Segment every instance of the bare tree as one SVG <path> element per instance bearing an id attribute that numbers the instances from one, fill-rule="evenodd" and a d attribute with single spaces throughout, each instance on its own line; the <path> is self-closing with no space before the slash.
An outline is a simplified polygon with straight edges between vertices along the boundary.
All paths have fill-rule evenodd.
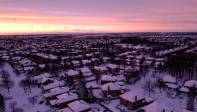
<path id="1" fill-rule="evenodd" d="M 4 98 L 0 93 L 0 112 L 4 112 L 5 110 L 5 105 Z"/>
<path id="2" fill-rule="evenodd" d="M 8 79 L 9 77 L 9 73 L 7 71 L 3 70 L 2 69 L 1 74 L 2 79 Z"/>
<path id="3" fill-rule="evenodd" d="M 3 82 L 2 80 L 4 87 L 8 90 L 6 91 L 10 92 L 10 88 L 13 86 L 13 82 L 9 79 L 3 79 Z"/>
<path id="4" fill-rule="evenodd" d="M 2 80 L 2 84 L 8 91 L 9 92 L 11 87 L 13 86 L 13 82 L 11 81 L 9 77 L 10 75 L 7 71 L 3 70 L 1 72 L 2 76 L 1 74 Z"/>
<path id="5" fill-rule="evenodd" d="M 10 103 L 9 106 L 11 108 L 11 112 L 15 112 L 16 107 L 17 103 L 15 100 L 14 102 Z"/>
<path id="6" fill-rule="evenodd" d="M 153 93 L 156 91 L 154 90 L 155 86 L 153 82 L 150 81 L 152 80 L 146 80 L 144 86 L 143 87 L 145 91 L 148 91 L 150 97 L 151 93 Z"/>
<path id="7" fill-rule="evenodd" d="M 188 97 L 187 104 L 187 110 L 192 111 L 194 111 L 194 96 L 193 95 L 189 95 Z"/>
<path id="8" fill-rule="evenodd" d="M 20 85 L 24 90 L 25 92 L 26 90 L 27 87 L 31 93 L 31 86 L 32 82 L 30 78 L 26 78 L 26 79 L 20 81 Z"/>
<path id="9" fill-rule="evenodd" d="M 31 104 L 32 103 L 34 107 L 37 101 L 37 97 L 35 96 L 28 98 Z"/>
<path id="10" fill-rule="evenodd" d="M 32 80 L 32 76 L 28 76 L 26 79 L 27 87 L 29 88 L 30 94 L 31 92 L 31 86 L 33 81 Z"/>
<path id="11" fill-rule="evenodd" d="M 24 90 L 26 93 L 26 89 L 27 85 L 26 80 L 21 80 L 20 83 L 20 85 Z"/>

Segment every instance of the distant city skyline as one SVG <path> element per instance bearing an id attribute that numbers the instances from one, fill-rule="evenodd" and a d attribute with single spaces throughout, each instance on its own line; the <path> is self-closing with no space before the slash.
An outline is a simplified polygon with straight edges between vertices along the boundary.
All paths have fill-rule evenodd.
<path id="1" fill-rule="evenodd" d="M 81 33 L 91 32 L 95 33 L 100 32 L 165 32 L 197 32 L 197 0 L 38 0 L 40 1 L 32 0 L 0 0 L 0 34 L 9 34 L 32 33 L 56 33 L 83 32 Z"/>

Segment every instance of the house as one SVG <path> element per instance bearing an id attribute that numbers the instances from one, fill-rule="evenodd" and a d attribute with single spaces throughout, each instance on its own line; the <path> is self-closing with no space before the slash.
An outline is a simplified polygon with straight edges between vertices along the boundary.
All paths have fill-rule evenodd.
<path id="1" fill-rule="evenodd" d="M 61 87 L 65 85 L 64 82 L 65 81 L 54 81 L 54 82 L 47 85 L 44 85 L 43 87 L 43 91 L 47 91 L 54 88 L 59 87 Z"/>
<path id="2" fill-rule="evenodd" d="M 46 68 L 46 64 L 39 64 L 38 67 L 40 70 L 45 70 Z"/>
<path id="3" fill-rule="evenodd" d="M 154 58 L 152 57 L 147 56 L 146 55 L 145 60 L 143 64 L 146 66 L 149 66 L 153 64 L 154 62 Z"/>
<path id="4" fill-rule="evenodd" d="M 119 66 L 115 64 L 108 64 L 107 67 L 111 73 L 118 73 L 120 70 Z"/>
<path id="5" fill-rule="evenodd" d="M 77 100 L 73 102 L 68 104 L 68 108 L 73 112 L 93 112 L 90 105 L 84 101 L 82 100 Z"/>
<path id="6" fill-rule="evenodd" d="M 93 53 L 88 53 L 90 54 L 85 54 L 85 57 L 89 59 L 93 57 Z"/>
<path id="7" fill-rule="evenodd" d="M 99 76 L 100 75 L 106 74 L 108 71 L 107 67 L 103 66 L 95 66 L 94 69 L 94 73 Z"/>
<path id="8" fill-rule="evenodd" d="M 176 84 L 177 83 L 176 78 L 170 75 L 167 75 L 162 78 L 162 82 L 167 86 L 169 83 L 172 84 Z"/>
<path id="9" fill-rule="evenodd" d="M 164 66 L 166 59 L 164 58 L 156 58 L 155 60 L 154 67 L 157 68 L 159 67 Z"/>
<path id="10" fill-rule="evenodd" d="M 189 80 L 184 83 L 184 87 L 188 88 L 189 90 L 195 92 L 193 93 L 197 94 L 197 81 L 195 80 Z"/>
<path id="11" fill-rule="evenodd" d="M 74 61 L 71 61 L 72 66 L 75 67 L 80 67 L 81 66 L 81 62 L 77 60 L 72 60 Z"/>
<path id="12" fill-rule="evenodd" d="M 132 83 L 140 78 L 139 73 L 140 68 L 138 67 L 134 67 L 128 66 L 130 67 L 126 67 L 124 71 L 124 76 L 126 80 L 128 83 Z"/>
<path id="13" fill-rule="evenodd" d="M 104 97 L 116 97 L 123 93 L 124 93 L 125 89 L 120 86 L 116 83 L 114 83 L 110 82 L 110 83 L 103 84 L 101 87 L 102 92 Z"/>
<path id="14" fill-rule="evenodd" d="M 99 85 L 97 81 L 90 81 L 85 84 L 86 89 L 100 89 L 100 83 Z"/>
<path id="15" fill-rule="evenodd" d="M 90 61 L 92 60 L 86 60 L 88 59 L 84 60 L 81 61 L 83 66 L 90 66 L 92 62 Z"/>
<path id="16" fill-rule="evenodd" d="M 87 67 L 82 67 L 84 68 L 80 68 L 80 71 L 83 77 L 89 77 L 93 75 L 91 70 Z"/>
<path id="17" fill-rule="evenodd" d="M 57 96 L 66 92 L 70 90 L 66 87 L 57 87 L 55 88 L 54 88 L 45 93 L 44 94 L 45 99 L 50 100 L 52 100 L 56 98 L 56 96 Z"/>
<path id="18" fill-rule="evenodd" d="M 134 92 L 135 91 L 130 91 L 125 93 L 121 95 L 120 96 L 120 105 L 122 105 L 126 107 L 130 110 L 135 110 L 142 107 L 147 105 L 153 102 L 153 100 L 149 98 L 145 98 L 144 95 L 140 94 L 136 91 Z"/>
<path id="19" fill-rule="evenodd" d="M 43 77 L 41 81 L 42 86 L 43 85 L 47 85 L 54 82 L 53 79 L 47 77 Z"/>
<path id="20" fill-rule="evenodd" d="M 186 94 L 190 92 L 189 88 L 182 86 L 183 87 L 179 88 L 179 90 L 182 94 Z"/>
<path id="21" fill-rule="evenodd" d="M 67 107 L 69 103 L 70 103 L 79 99 L 78 95 L 75 94 L 70 92 L 66 92 L 66 93 L 56 96 L 56 99 L 52 100 L 49 101 L 50 105 L 54 107 L 62 109 Z"/>
<path id="22" fill-rule="evenodd" d="M 57 112 L 71 112 L 73 111 L 68 108 L 64 108 L 64 109 L 57 110 Z"/>
<path id="23" fill-rule="evenodd" d="M 65 74 L 66 81 L 71 84 L 73 83 L 75 79 L 79 79 L 81 77 L 79 71 L 70 69 L 71 70 L 68 70 Z"/>
<path id="24" fill-rule="evenodd" d="M 48 73 L 44 73 L 37 76 L 34 76 L 34 80 L 38 83 L 40 84 L 45 83 L 47 83 L 43 85 L 48 85 L 49 84 L 47 80 L 50 79 L 48 80 L 52 80 L 48 77 L 50 77 L 50 74 Z M 47 82 L 48 83 L 45 82 L 46 80 Z"/>
<path id="25" fill-rule="evenodd" d="M 81 71 L 82 79 L 83 77 L 86 82 L 97 80 L 96 79 L 96 78 L 94 74 L 92 72 L 88 67 L 82 67 L 84 68 L 80 68 L 80 73 Z"/>
<path id="26" fill-rule="evenodd" d="M 91 62 L 93 65 L 98 65 L 100 62 L 101 61 L 97 58 L 93 58 L 92 57 Z"/>
<path id="27" fill-rule="evenodd" d="M 74 78 L 78 78 L 80 74 L 79 71 L 70 69 L 71 70 L 69 70 L 65 73 L 65 77 L 71 78 L 70 77 Z"/>
<path id="28" fill-rule="evenodd" d="M 108 62 L 110 59 L 110 57 L 103 57 L 102 59 L 104 63 Z"/>
<path id="29" fill-rule="evenodd" d="M 112 76 L 108 74 L 109 75 L 102 75 L 101 78 L 101 84 L 105 84 L 111 82 L 116 82 L 117 80 L 115 76 Z"/>
<path id="30" fill-rule="evenodd" d="M 189 80 L 185 82 L 184 85 L 185 87 L 189 88 L 193 88 L 197 89 L 197 81 L 195 80 Z"/>

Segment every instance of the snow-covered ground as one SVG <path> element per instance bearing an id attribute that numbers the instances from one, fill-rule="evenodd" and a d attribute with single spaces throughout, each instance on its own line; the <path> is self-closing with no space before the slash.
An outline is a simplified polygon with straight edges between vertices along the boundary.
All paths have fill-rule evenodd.
<path id="1" fill-rule="evenodd" d="M 150 80 L 154 82 L 156 79 L 155 75 L 159 75 L 159 74 L 155 74 L 153 69 L 150 69 L 148 73 L 138 81 L 136 83 L 127 85 L 127 87 L 129 90 L 130 91 L 137 92 L 137 94 L 147 96 L 145 97 L 150 97 L 152 99 L 157 102 L 157 108 L 159 108 L 159 112 L 163 112 L 161 111 L 165 108 L 167 112 L 169 111 L 169 112 L 173 111 L 174 112 L 185 112 L 187 99 L 188 98 L 186 94 L 184 97 L 175 96 L 172 94 L 176 91 L 174 90 L 170 90 L 166 88 L 164 91 L 162 88 L 160 92 L 159 88 L 155 88 L 153 93 L 149 94 L 144 88 L 144 87 L 146 80 Z M 111 110 L 113 110 L 115 112 L 120 112 L 122 111 L 118 108 L 120 107 L 122 109 L 126 109 L 121 107 L 123 106 L 120 106 L 119 99 L 116 100 L 113 100 L 109 102 L 104 102 L 103 104 Z M 197 99 L 196 97 L 194 103 L 195 111 L 197 111 Z M 166 75 L 166 73 L 160 73 L 161 76 L 162 75 Z"/>
<path id="2" fill-rule="evenodd" d="M 43 97 L 42 92 L 40 88 L 32 88 L 32 92 L 30 93 L 25 93 L 24 89 L 20 86 L 20 81 L 26 77 L 22 74 L 18 76 L 14 73 L 13 69 L 10 65 L 6 63 L 1 69 L 1 70 L 3 69 L 9 73 L 10 75 L 10 79 L 14 82 L 13 87 L 11 87 L 9 94 L 6 89 L 1 89 L 0 93 L 4 96 L 6 97 L 10 97 L 11 99 L 6 100 L 5 103 L 6 108 L 6 112 L 10 112 L 11 110 L 9 104 L 13 102 L 15 102 L 17 103 L 16 108 L 21 108 L 25 111 L 23 112 L 46 112 L 49 107 L 44 104 L 38 104 L 39 102 L 43 100 L 42 95 Z M 31 102 L 30 104 L 29 98 L 31 98 L 32 97 L 36 97 L 37 101 L 35 105 L 34 106 Z"/>
<path id="3" fill-rule="evenodd" d="M 51 108 L 45 104 L 45 102 L 41 104 L 39 104 L 39 102 L 44 101 L 41 88 L 39 88 L 35 87 L 30 90 L 33 92 L 29 93 L 25 92 L 23 88 L 20 85 L 20 80 L 25 79 L 25 75 L 24 74 L 18 75 L 15 74 L 12 67 L 8 64 L 6 62 L 0 69 L 0 70 L 4 70 L 6 71 L 10 74 L 10 78 L 13 82 L 15 84 L 11 88 L 9 94 L 5 88 L 0 88 L 0 93 L 4 96 L 8 98 L 10 98 L 5 101 L 6 107 L 6 112 L 10 112 L 11 110 L 9 104 L 15 101 L 17 103 L 16 107 L 18 108 L 22 108 L 25 112 L 49 112 Z M 174 91 L 174 90 L 165 89 L 159 90 L 159 88 L 155 88 L 154 90 L 155 91 L 150 94 L 144 88 L 145 83 L 147 80 L 151 80 L 153 82 L 157 81 L 156 80 L 156 76 L 163 76 L 167 74 L 165 73 L 155 74 L 154 70 L 153 69 L 149 69 L 149 70 L 145 76 L 145 77 L 142 76 L 140 80 L 133 84 L 128 84 L 127 83 L 126 88 L 130 91 L 138 92 L 138 94 L 143 95 L 147 97 L 151 97 L 155 101 L 157 102 L 157 107 L 162 110 L 163 108 L 167 109 L 167 111 L 179 112 L 183 112 L 186 108 L 187 94 L 183 97 L 178 97 L 180 96 L 173 95 Z M 102 104 L 104 105 L 115 112 L 120 112 L 120 109 L 117 108 L 123 108 L 120 104 L 119 99 L 116 99 L 109 102 L 103 102 Z M 102 112 L 104 109 L 102 106 L 96 103 L 91 104 L 91 105 L 93 109 L 98 110 Z M 35 105 L 32 104 L 28 99 L 32 97 L 36 97 L 37 100 Z M 197 111 L 197 98 L 195 98 L 194 106 L 196 111 Z"/>

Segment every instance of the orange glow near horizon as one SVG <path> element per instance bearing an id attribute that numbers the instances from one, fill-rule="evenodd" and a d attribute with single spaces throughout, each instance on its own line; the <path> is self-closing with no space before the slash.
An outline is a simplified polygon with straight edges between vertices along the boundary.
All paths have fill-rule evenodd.
<path id="1" fill-rule="evenodd" d="M 57 0 L 59 1 L 51 0 L 0 0 L 0 35 L 3 34 L 38 33 L 52 33 L 87 32 L 91 32 L 95 33 L 100 32 L 197 32 L 197 7 L 197 0 L 132 0 L 71 0 Z"/>
<path id="2" fill-rule="evenodd" d="M 103 17 L 98 17 L 78 16 L 62 16 L 42 15 L 26 13 L 23 13 L 23 15 L 14 13 L 15 14 L 9 14 L 2 13 L 4 14 L 0 14 L 0 34 L 14 34 L 35 33 L 54 33 L 85 32 L 140 32 L 163 31 L 167 31 L 181 28 L 183 27 L 188 29 L 193 28 L 195 29 L 195 26 L 191 24 L 187 25 L 178 24 L 174 25 L 169 24 L 138 22 L 131 22 L 123 21 L 119 19 L 115 18 Z"/>
<path id="3" fill-rule="evenodd" d="M 106 18 L 86 17 L 71 17 L 73 16 L 68 17 L 62 16 L 34 15 L 27 14 L 23 15 L 9 14 L 3 14 L 5 15 L 0 14 L 0 34 L 4 34 L 31 33 L 51 33 L 76 32 L 119 32 L 130 31 L 130 27 L 128 23 L 121 22 L 115 19 L 111 18 Z"/>

